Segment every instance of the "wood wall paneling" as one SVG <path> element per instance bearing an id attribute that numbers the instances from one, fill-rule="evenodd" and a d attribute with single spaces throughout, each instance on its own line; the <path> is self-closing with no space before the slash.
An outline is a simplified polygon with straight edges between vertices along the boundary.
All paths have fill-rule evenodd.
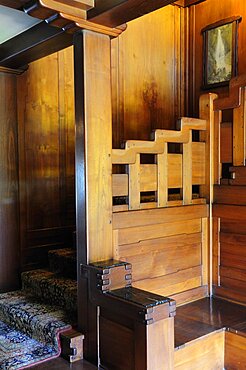
<path id="1" fill-rule="evenodd" d="M 187 10 L 170 5 L 128 23 L 127 29 L 119 38 L 112 40 L 112 59 L 113 73 L 112 77 L 113 93 L 113 144 L 115 148 L 120 146 L 123 141 L 129 139 L 148 139 L 152 130 L 158 128 L 176 128 L 176 119 L 184 113 L 184 67 L 184 53 L 183 30 L 185 26 Z"/>
<path id="2" fill-rule="evenodd" d="M 8 74 L 0 73 L 0 223 L 1 227 L 0 238 L 0 292 L 2 292 L 16 289 L 19 285 L 19 258 L 20 252 L 19 243 L 18 190 L 18 152 L 17 127 L 16 76 Z"/>
<path id="3" fill-rule="evenodd" d="M 48 249 L 64 246 L 71 246 L 72 240 L 72 232 L 75 223 L 74 194 L 74 125 L 73 62 L 72 47 L 64 51 L 53 54 L 30 64 L 29 69 L 22 75 L 18 77 L 17 89 L 18 99 L 19 157 L 20 197 L 22 260 L 23 268 L 32 268 L 38 266 L 46 261 Z"/>

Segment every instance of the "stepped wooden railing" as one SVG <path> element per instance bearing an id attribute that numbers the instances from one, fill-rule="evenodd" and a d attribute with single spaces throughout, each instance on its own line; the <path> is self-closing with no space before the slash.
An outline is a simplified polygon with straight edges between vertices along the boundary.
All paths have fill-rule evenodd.
<path id="1" fill-rule="evenodd" d="M 196 142 L 192 141 L 192 130 L 205 131 L 207 127 L 207 121 L 202 119 L 182 118 L 180 121 L 180 130 L 156 130 L 154 134 L 154 141 L 127 141 L 123 150 L 115 148 L 112 152 L 112 161 L 113 165 L 126 165 L 126 173 L 122 174 L 113 174 L 113 197 L 127 197 L 129 200 L 129 204 L 121 206 L 115 206 L 114 211 L 122 211 L 182 205 L 199 204 L 206 203 L 206 199 L 202 198 L 198 193 L 198 199 L 193 199 L 192 189 L 193 185 L 205 185 L 205 169 L 206 165 L 205 142 Z M 169 189 L 179 189 L 181 193 L 180 200 L 170 200 L 168 195 Z M 154 192 L 156 200 L 149 202 L 145 202 L 141 201 L 141 195 L 147 192 Z M 153 164 L 141 164 L 141 158 L 142 154 L 155 156 Z M 181 144 L 181 149 L 180 153 L 169 153 L 168 148 L 169 144 Z"/>

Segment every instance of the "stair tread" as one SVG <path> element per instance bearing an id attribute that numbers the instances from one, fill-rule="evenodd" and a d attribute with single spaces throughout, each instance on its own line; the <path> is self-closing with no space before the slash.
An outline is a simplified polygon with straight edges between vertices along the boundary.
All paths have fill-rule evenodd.
<path id="1" fill-rule="evenodd" d="M 16 291 L 12 292 L 4 293 L 0 295 L 0 319 L 4 322 L 18 330 L 41 342 L 49 343 L 57 346 L 57 333 L 66 330 L 71 328 L 70 320 L 65 312 L 58 307 L 47 304 L 40 303 L 35 297 L 22 291 Z"/>
<path id="2" fill-rule="evenodd" d="M 71 248 L 64 248 L 62 249 L 52 250 L 48 253 L 50 269 L 54 272 L 57 272 L 62 274 L 65 276 L 75 279 L 77 278 L 77 261 L 76 250 Z"/>
<path id="3" fill-rule="evenodd" d="M 52 304 L 57 305 L 69 311 L 75 312 L 77 305 L 77 284 L 76 280 L 67 278 L 50 271 L 41 269 L 22 273 L 22 278 L 23 288 L 39 298 Z"/>

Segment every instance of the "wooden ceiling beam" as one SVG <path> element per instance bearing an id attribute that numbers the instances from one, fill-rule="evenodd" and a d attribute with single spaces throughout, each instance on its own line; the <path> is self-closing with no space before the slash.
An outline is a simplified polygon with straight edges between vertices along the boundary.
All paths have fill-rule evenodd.
<path id="1" fill-rule="evenodd" d="M 72 45 L 73 36 L 67 33 L 62 29 L 51 27 L 44 22 L 42 22 L 28 30 L 0 45 L 0 66 L 16 69 L 20 68 L 31 62 L 47 55 L 53 53 L 71 45 Z"/>
<path id="2" fill-rule="evenodd" d="M 176 0 L 144 0 L 129 0 L 125 1 L 107 0 L 97 0 L 95 3 L 95 7 L 87 12 L 87 19 L 93 22 L 101 24 L 113 28 L 144 15 L 174 2 Z"/>

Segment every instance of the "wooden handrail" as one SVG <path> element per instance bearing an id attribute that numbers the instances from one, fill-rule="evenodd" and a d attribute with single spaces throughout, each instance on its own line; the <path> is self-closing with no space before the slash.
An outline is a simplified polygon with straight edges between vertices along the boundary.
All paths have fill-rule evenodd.
<path id="1" fill-rule="evenodd" d="M 241 105 L 241 89 L 246 86 L 246 74 L 244 74 L 231 79 L 229 86 L 229 96 L 219 98 L 214 101 L 214 111 L 237 108 Z"/>

